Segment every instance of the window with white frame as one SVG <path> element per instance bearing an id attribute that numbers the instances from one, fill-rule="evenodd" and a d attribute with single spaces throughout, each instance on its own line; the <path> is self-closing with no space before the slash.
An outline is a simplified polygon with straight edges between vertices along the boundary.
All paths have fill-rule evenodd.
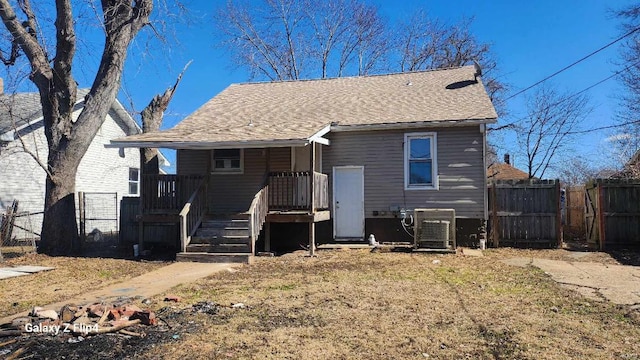
<path id="1" fill-rule="evenodd" d="M 212 151 L 212 172 L 219 173 L 243 173 L 243 149 L 218 149 Z"/>
<path id="2" fill-rule="evenodd" d="M 438 189 L 437 179 L 436 138 L 436 133 L 405 133 L 404 175 L 405 181 L 405 189 L 409 190 L 430 189 Z"/>
<path id="3" fill-rule="evenodd" d="M 129 194 L 132 195 L 139 195 L 139 194 L 140 172 L 138 168 L 129 168 Z"/>

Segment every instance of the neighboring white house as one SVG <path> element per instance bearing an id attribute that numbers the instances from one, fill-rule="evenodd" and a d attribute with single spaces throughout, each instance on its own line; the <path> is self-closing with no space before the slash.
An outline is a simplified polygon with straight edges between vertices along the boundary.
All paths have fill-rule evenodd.
<path id="1" fill-rule="evenodd" d="M 19 201 L 19 211 L 27 211 L 33 215 L 18 219 L 17 225 L 40 233 L 44 204 L 46 174 L 34 158 L 34 156 L 46 163 L 48 152 L 39 97 L 39 93 L 0 94 L 0 213 L 4 213 L 5 209 L 11 205 L 14 199 Z M 140 154 L 138 149 L 126 149 L 104 148 L 110 140 L 142 132 L 140 128 L 119 102 L 116 100 L 82 160 L 76 176 L 76 192 L 107 193 L 110 194 L 94 195 L 96 217 L 114 219 L 107 221 L 93 221 L 101 232 L 117 230 L 117 219 L 122 196 L 139 196 L 140 174 Z M 84 97 L 89 90 L 78 90 L 78 99 L 74 113 L 74 119 L 78 116 L 84 105 Z M 14 228 L 14 236 L 18 238 L 31 237 L 26 231 Z M 168 166 L 166 159 L 161 156 L 161 166 Z"/>

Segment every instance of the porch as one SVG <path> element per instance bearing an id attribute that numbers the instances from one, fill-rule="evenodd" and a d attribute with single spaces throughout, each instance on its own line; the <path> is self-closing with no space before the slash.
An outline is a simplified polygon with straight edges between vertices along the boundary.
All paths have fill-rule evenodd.
<path id="1" fill-rule="evenodd" d="M 143 247 L 144 231 L 144 224 L 163 222 L 179 224 L 180 252 L 177 256 L 178 260 L 217 261 L 222 255 L 225 261 L 236 261 L 248 262 L 251 256 L 256 253 L 255 245 L 262 230 L 265 226 L 265 247 L 269 252 L 270 238 L 269 224 L 273 222 L 288 223 L 310 223 L 310 243 L 314 241 L 313 232 L 315 222 L 329 220 L 328 175 L 313 171 L 281 171 L 265 173 L 263 186 L 256 192 L 250 205 L 246 210 L 238 213 L 217 213 L 210 210 L 216 197 L 211 197 L 209 176 L 193 175 L 143 175 L 141 181 L 140 246 Z"/>

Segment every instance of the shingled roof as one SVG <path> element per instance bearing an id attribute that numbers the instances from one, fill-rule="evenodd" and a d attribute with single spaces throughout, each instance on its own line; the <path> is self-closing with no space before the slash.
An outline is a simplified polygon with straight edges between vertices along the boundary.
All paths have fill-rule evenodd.
<path id="1" fill-rule="evenodd" d="M 473 65 L 451 69 L 358 77 L 347 77 L 330 79 L 233 84 L 228 87 L 171 129 L 154 133 L 136 135 L 112 141 L 115 146 L 141 147 L 146 146 L 177 148 L 241 146 L 284 146 L 288 143 L 307 141 L 328 127 L 337 128 L 389 125 L 405 126 L 409 123 L 431 125 L 454 125 L 461 122 L 493 123 L 497 117 L 495 110 L 481 82 L 475 81 Z"/>
<path id="2" fill-rule="evenodd" d="M 529 177 L 527 173 L 509 164 L 503 163 L 494 163 L 489 166 L 487 172 L 487 178 L 494 180 L 519 180 L 528 179 Z"/>
<path id="3" fill-rule="evenodd" d="M 41 107 L 39 94 L 34 92 L 35 93 L 20 93 L 8 95 L 0 95 L 0 135 L 21 127 L 29 122 L 38 118 L 42 117 Z"/>
<path id="4" fill-rule="evenodd" d="M 29 92 L 27 93 L 0 94 L 0 135 L 11 132 L 28 124 L 42 126 L 42 124 L 35 124 L 32 122 L 43 118 L 39 92 Z M 134 134 L 142 132 L 135 122 L 120 103 L 116 100 L 110 110 L 116 114 L 122 121 L 128 134 Z M 84 98 L 89 92 L 88 88 L 77 89 L 77 98 L 76 107 L 81 106 Z"/>

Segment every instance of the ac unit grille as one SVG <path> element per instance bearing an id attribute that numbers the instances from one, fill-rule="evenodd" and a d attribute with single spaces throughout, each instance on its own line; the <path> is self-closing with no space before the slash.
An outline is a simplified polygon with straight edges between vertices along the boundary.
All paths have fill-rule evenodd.
<path id="1" fill-rule="evenodd" d="M 449 228 L 450 222 L 443 220 L 423 220 L 418 226 L 416 237 L 416 246 L 423 248 L 444 249 L 448 249 L 449 233 Z"/>

